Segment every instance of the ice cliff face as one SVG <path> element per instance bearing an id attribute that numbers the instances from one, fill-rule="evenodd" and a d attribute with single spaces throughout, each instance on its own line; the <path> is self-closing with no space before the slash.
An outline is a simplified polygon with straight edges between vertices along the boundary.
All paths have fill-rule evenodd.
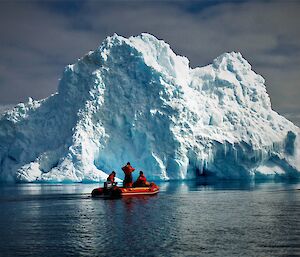
<path id="1" fill-rule="evenodd" d="M 128 161 L 139 170 L 143 170 L 148 179 L 185 179 L 210 174 L 222 178 L 249 178 L 274 175 L 293 177 L 299 176 L 300 167 L 299 154 L 299 128 L 272 110 L 270 101 L 262 77 L 251 70 L 250 64 L 238 53 L 225 53 L 214 60 L 212 64 L 205 67 L 193 69 L 189 67 L 188 59 L 176 55 L 167 44 L 148 34 L 127 38 L 115 35 L 106 39 L 99 48 L 80 59 L 76 63 L 65 68 L 57 93 L 41 101 L 29 99 L 28 103 L 20 104 L 0 117 L 0 181 L 96 181 L 105 179 L 111 170 L 116 170 L 119 177 L 124 177 L 120 168 Z"/>

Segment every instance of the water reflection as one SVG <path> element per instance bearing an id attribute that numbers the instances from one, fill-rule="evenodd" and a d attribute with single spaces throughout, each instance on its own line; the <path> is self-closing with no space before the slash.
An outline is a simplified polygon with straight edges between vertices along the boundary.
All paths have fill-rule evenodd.
<path id="1" fill-rule="evenodd" d="M 160 182 L 156 183 L 160 186 L 160 191 L 168 194 L 181 193 L 186 193 L 194 191 L 201 191 L 234 190 L 280 190 L 284 189 L 285 190 L 291 190 L 299 188 L 299 181 L 277 181 L 243 180 L 219 180 L 212 178 L 200 178 L 196 180 L 175 181 L 167 182 Z"/>

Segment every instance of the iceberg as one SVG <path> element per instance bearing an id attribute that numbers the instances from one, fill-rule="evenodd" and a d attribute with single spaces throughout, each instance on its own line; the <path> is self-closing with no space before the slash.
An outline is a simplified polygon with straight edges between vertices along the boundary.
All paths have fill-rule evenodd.
<path id="1" fill-rule="evenodd" d="M 175 54 L 167 43 L 149 34 L 144 33 L 138 36 L 126 38 L 115 34 L 108 38 L 94 51 L 89 52 L 75 63 L 65 68 L 56 93 L 45 99 L 37 101 L 29 98 L 28 102 L 19 104 L 0 116 L 0 180 L 7 182 L 70 182 L 103 181 L 113 169 L 119 177 L 124 177 L 120 168 L 129 161 L 138 170 L 143 170 L 148 179 L 161 180 L 189 179 L 210 175 L 222 179 L 249 179 L 265 177 L 299 177 L 300 172 L 299 135 L 299 128 L 282 116 L 272 110 L 263 77 L 255 73 L 240 53 L 233 52 L 224 54 L 216 58 L 211 64 L 204 67 L 191 68 L 187 58 Z"/>

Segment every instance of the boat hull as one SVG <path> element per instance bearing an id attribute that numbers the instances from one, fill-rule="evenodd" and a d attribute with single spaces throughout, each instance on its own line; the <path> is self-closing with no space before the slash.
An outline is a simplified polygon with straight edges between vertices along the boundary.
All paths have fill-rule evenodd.
<path id="1" fill-rule="evenodd" d="M 157 186 L 153 187 L 142 187 L 124 188 L 120 188 L 121 192 L 121 195 L 124 196 L 142 195 L 154 195 L 158 193 L 159 191 L 159 187 Z"/>
<path id="2" fill-rule="evenodd" d="M 159 187 L 153 183 L 149 186 L 145 187 L 134 187 L 130 188 L 120 187 L 114 186 L 113 188 L 109 189 L 108 189 L 101 187 L 94 189 L 91 194 L 93 196 L 91 197 L 108 198 L 112 198 L 110 199 L 125 197 L 131 196 L 146 195 L 154 195 L 158 193 L 159 191 Z"/>

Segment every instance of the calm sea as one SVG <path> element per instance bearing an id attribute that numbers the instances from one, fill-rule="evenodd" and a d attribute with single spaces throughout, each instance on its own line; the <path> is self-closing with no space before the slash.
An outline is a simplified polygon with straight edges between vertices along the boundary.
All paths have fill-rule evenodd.
<path id="1" fill-rule="evenodd" d="M 0 185 L 0 256 L 55 256 L 59 257 L 68 256 L 215 256 L 300 256 L 300 183 L 217 182 L 198 181 L 188 182 L 180 182 L 160 183 L 161 191 L 157 196 L 135 197 L 112 200 L 91 199 L 90 193 L 98 184 L 60 184 L 56 185 L 36 184 Z"/>

